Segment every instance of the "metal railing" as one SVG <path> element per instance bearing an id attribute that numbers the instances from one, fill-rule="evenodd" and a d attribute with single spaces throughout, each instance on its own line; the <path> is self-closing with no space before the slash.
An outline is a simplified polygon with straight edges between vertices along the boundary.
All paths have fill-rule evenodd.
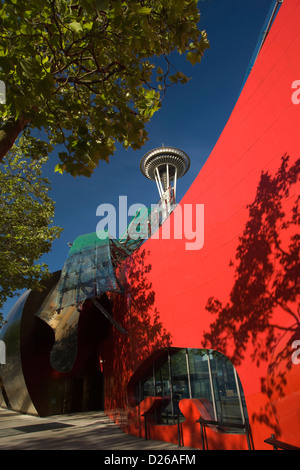
<path id="1" fill-rule="evenodd" d="M 155 418 L 155 416 L 153 413 L 145 412 L 140 416 L 144 417 L 145 440 L 151 439 L 150 434 L 150 429 L 148 423 L 148 417 L 150 417 L 150 416 Z M 183 445 L 183 437 L 182 428 L 180 420 L 180 416 L 179 414 L 177 415 L 172 416 L 176 418 L 177 424 L 177 429 L 178 447 L 184 446 Z"/>
<path id="2" fill-rule="evenodd" d="M 254 450 L 254 445 L 249 424 L 247 423 L 240 424 L 238 423 L 221 421 L 213 420 L 206 420 L 201 417 L 196 421 L 200 423 L 200 427 L 202 446 L 202 450 L 208 450 L 208 444 L 206 432 L 206 427 L 211 426 L 216 426 L 219 430 L 224 432 L 224 429 L 244 429 L 248 447 L 249 450 Z"/>
<path id="3" fill-rule="evenodd" d="M 243 429 L 246 437 L 249 450 L 254 450 L 254 445 L 249 424 L 247 423 L 242 424 L 238 423 L 221 421 L 209 420 L 204 420 L 201 416 L 200 419 L 196 421 L 200 423 L 201 434 L 202 450 L 209 450 L 208 445 L 206 433 L 206 427 L 210 425 L 216 426 L 219 430 L 224 432 L 224 430 L 229 428 L 234 429 Z M 140 416 L 144 417 L 144 424 L 145 440 L 151 439 L 150 434 L 150 428 L 148 418 L 150 417 L 155 418 L 155 415 L 153 413 L 145 412 Z M 180 420 L 180 415 L 179 414 L 172 416 L 176 419 L 177 429 L 178 447 L 184 446 L 183 434 L 182 429 L 182 423 Z"/>
<path id="4" fill-rule="evenodd" d="M 264 442 L 273 446 L 273 449 L 276 450 L 280 449 L 285 450 L 300 450 L 300 448 L 286 443 L 278 440 L 276 439 L 274 434 L 271 434 L 271 437 L 265 440 L 264 441 Z"/>

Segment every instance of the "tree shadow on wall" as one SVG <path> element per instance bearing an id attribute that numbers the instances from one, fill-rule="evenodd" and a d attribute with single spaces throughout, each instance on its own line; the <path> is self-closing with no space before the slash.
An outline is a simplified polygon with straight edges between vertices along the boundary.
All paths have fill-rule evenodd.
<path id="1" fill-rule="evenodd" d="M 127 387 L 129 380 L 134 372 L 144 360 L 148 358 L 155 350 L 171 346 L 171 335 L 166 330 L 161 322 L 159 313 L 155 305 L 155 293 L 152 288 L 152 284 L 147 277 L 151 270 L 152 266 L 146 263 L 146 249 L 140 249 L 126 260 L 123 273 L 124 273 L 123 283 L 125 287 L 125 295 L 120 295 L 113 300 L 114 308 L 114 318 L 121 323 L 128 333 L 127 335 L 122 334 L 115 330 L 114 335 L 114 351 L 118 351 L 113 364 L 115 387 L 116 394 L 114 396 L 115 403 L 118 407 L 122 406 L 124 407 L 128 404 Z"/>
<path id="2" fill-rule="evenodd" d="M 268 172 L 262 172 L 254 202 L 248 206 L 249 217 L 238 245 L 234 262 L 229 263 L 235 270 L 235 281 L 229 297 L 229 301 L 225 304 L 213 297 L 209 298 L 206 308 L 216 319 L 210 326 L 210 331 L 205 334 L 204 345 L 214 344 L 214 348 L 227 354 L 234 365 L 242 364 L 247 348 L 252 348 L 252 359 L 258 367 L 261 361 L 269 361 L 268 380 L 262 378 L 261 389 L 270 399 L 270 407 L 274 406 L 275 398 L 283 397 L 288 372 L 291 368 L 292 342 L 299 337 L 300 325 L 299 281 L 299 224 L 300 220 L 299 209 L 299 196 L 294 197 L 300 174 L 300 159 L 289 167 L 289 156 L 284 155 L 281 160 L 281 165 L 273 178 Z M 265 409 L 255 419 L 269 424 L 269 410 Z M 283 349 L 274 349 L 283 339 L 285 343 Z M 228 346 L 230 342 L 233 346 L 230 355 Z M 278 366 L 284 363 L 284 368 Z"/>

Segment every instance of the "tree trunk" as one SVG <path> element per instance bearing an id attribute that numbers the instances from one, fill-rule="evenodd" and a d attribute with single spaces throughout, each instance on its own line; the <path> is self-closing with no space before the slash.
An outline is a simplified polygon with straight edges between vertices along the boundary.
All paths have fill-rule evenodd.
<path id="1" fill-rule="evenodd" d="M 20 116 L 16 121 L 13 117 L 9 117 L 0 129 L 0 163 L 4 157 L 14 144 L 19 135 L 23 130 L 26 125 L 29 121 Z"/>

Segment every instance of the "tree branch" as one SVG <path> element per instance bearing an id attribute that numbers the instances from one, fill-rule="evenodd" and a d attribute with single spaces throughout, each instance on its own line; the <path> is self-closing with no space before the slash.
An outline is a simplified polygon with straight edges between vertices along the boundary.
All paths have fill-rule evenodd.
<path id="1" fill-rule="evenodd" d="M 13 117 L 9 117 L 0 129 L 0 161 L 1 161 L 14 144 L 19 135 L 24 129 L 25 127 L 30 121 L 25 119 L 24 117 L 19 117 L 16 121 Z"/>

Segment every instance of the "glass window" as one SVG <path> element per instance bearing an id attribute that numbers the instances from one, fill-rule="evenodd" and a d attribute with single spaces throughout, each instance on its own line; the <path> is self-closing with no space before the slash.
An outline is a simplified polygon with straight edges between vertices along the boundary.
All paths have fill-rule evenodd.
<path id="1" fill-rule="evenodd" d="M 155 386 L 154 377 L 151 369 L 150 369 L 142 381 L 142 393 L 143 399 L 149 396 L 155 396 Z"/>
<path id="2" fill-rule="evenodd" d="M 227 358 L 221 354 L 214 351 L 210 351 L 209 355 L 212 377 L 213 389 L 217 411 L 217 417 L 219 421 L 242 423 L 242 418 L 239 398 L 233 366 Z"/>
<path id="3" fill-rule="evenodd" d="M 241 424 L 243 419 L 240 403 L 243 403 L 243 415 L 247 420 L 247 414 L 244 396 L 240 382 L 230 361 L 223 355 L 215 351 L 198 349 L 171 349 L 163 353 L 159 360 L 155 361 L 141 380 L 135 384 L 135 395 L 138 402 L 149 396 L 158 396 L 163 398 L 161 408 L 155 412 L 157 423 L 170 424 L 179 417 L 183 418 L 179 408 L 179 401 L 185 398 L 193 398 L 206 399 L 210 404 L 210 411 L 211 419 L 226 422 Z M 227 428 L 227 432 L 241 432 L 237 429 Z"/>
<path id="4" fill-rule="evenodd" d="M 141 402 L 143 398 L 142 396 L 141 385 L 141 381 L 139 381 L 135 384 L 134 389 L 134 398 L 136 403 L 140 403 Z"/>
<path id="5" fill-rule="evenodd" d="M 156 396 L 160 396 L 163 397 L 162 405 L 156 412 L 156 418 L 158 424 L 169 424 L 171 418 L 173 414 L 173 410 L 172 397 L 170 375 L 169 370 L 168 353 L 166 352 L 161 359 L 154 364 L 155 382 L 155 388 Z"/>
<path id="6" fill-rule="evenodd" d="M 159 369 L 155 369 L 155 396 L 163 396 L 164 394 L 163 385 L 162 372 L 160 367 Z"/>
<path id="7" fill-rule="evenodd" d="M 180 413 L 180 410 L 178 404 L 180 400 L 186 398 L 190 398 L 190 397 L 187 368 L 187 354 L 185 349 L 180 349 L 175 352 L 171 350 L 171 374 L 172 392 L 174 407 L 174 415 Z"/>
<path id="8" fill-rule="evenodd" d="M 161 364 L 155 364 L 155 380 L 156 392 L 156 396 L 171 396 L 171 386 L 169 372 L 168 362 L 168 358 L 166 357 L 164 362 Z"/>
<path id="9" fill-rule="evenodd" d="M 208 400 L 211 404 L 213 403 L 210 382 L 208 362 L 208 358 L 206 350 L 196 349 L 188 349 L 189 366 L 191 387 L 191 393 L 193 398 L 203 398 Z M 214 419 L 214 416 L 211 417 Z"/>

